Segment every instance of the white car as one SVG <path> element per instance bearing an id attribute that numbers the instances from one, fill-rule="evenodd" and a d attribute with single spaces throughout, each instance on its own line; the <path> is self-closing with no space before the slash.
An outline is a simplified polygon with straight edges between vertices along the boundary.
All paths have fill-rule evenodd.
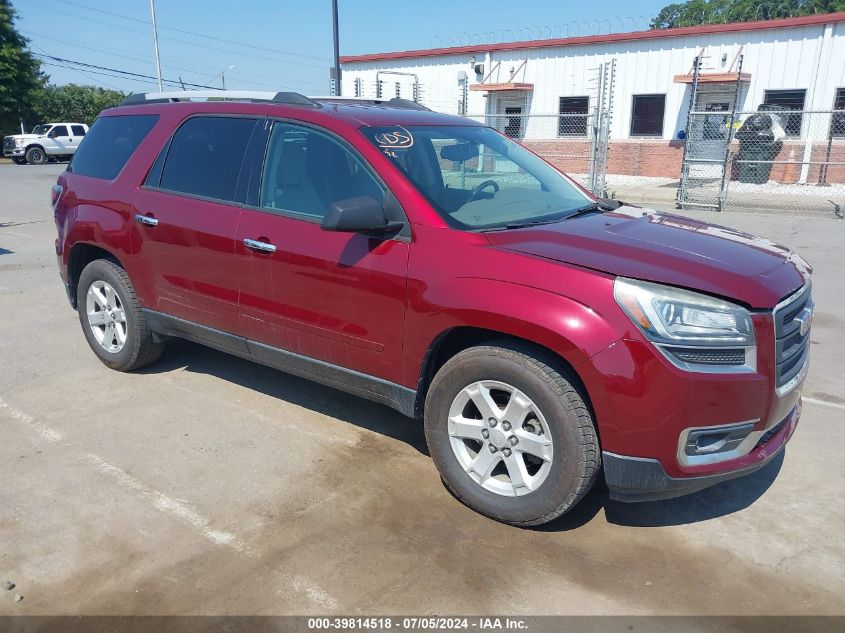
<path id="1" fill-rule="evenodd" d="M 68 159 L 73 156 L 79 144 L 88 131 L 88 125 L 77 123 L 50 123 L 36 126 L 30 134 L 23 134 L 6 136 L 3 140 L 3 156 L 11 158 L 17 164 L 44 164 L 49 158 L 62 159 Z"/>

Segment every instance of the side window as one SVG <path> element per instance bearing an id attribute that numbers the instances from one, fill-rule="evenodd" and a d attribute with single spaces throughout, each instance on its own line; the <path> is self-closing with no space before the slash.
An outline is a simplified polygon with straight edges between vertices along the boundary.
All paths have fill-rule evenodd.
<path id="1" fill-rule="evenodd" d="M 76 136 L 80 137 L 85 136 L 86 132 L 84 127 L 80 125 L 73 125 L 72 127 L 71 125 L 72 135 Z"/>
<path id="2" fill-rule="evenodd" d="M 359 159 L 345 146 L 329 136 L 306 127 L 284 123 L 277 123 L 273 125 L 262 175 L 260 205 L 265 208 L 282 210 L 321 219 L 332 203 L 351 198 L 369 196 L 381 202 L 384 198 L 384 190 Z"/>
<path id="3" fill-rule="evenodd" d="M 159 119 L 158 115 L 120 115 L 101 117 L 96 120 L 79 146 L 68 170 L 81 175 L 110 180 L 115 178 L 138 146 Z"/>
<path id="4" fill-rule="evenodd" d="M 189 119 L 179 127 L 172 139 L 161 174 L 160 189 L 227 201 L 234 201 L 238 179 L 246 148 L 257 119 L 230 117 L 198 116 Z"/>
<path id="5" fill-rule="evenodd" d="M 67 126 L 63 125 L 57 125 L 52 128 L 49 133 L 49 138 L 65 137 L 69 136 Z"/>

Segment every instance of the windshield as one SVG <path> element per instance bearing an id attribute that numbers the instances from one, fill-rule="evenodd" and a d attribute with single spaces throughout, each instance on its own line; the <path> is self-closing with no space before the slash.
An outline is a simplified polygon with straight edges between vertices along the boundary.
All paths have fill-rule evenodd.
<path id="1" fill-rule="evenodd" d="M 362 128 L 362 132 L 398 166 L 452 226 L 469 230 L 484 230 L 559 220 L 592 202 L 591 198 L 554 168 L 521 146 L 490 128 L 471 126 L 385 126 Z"/>
<path id="2" fill-rule="evenodd" d="M 38 126 L 37 126 L 33 129 L 32 134 L 41 135 L 45 134 L 50 130 L 51 126 L 49 125 L 40 125 Z"/>

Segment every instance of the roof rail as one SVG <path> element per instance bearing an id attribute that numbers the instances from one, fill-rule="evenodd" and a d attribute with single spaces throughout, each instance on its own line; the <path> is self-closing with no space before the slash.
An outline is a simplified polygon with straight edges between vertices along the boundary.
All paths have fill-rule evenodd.
<path id="1" fill-rule="evenodd" d="M 242 90 L 195 90 L 193 91 L 177 91 L 142 93 L 135 93 L 126 98 L 120 105 L 125 106 L 149 103 L 160 103 L 186 101 L 193 99 L 213 99 L 251 101 L 263 101 L 289 105 L 300 105 L 314 107 L 320 106 L 317 102 L 299 93 L 291 92 L 250 91 Z"/>
<path id="2" fill-rule="evenodd" d="M 355 104 L 384 105 L 391 107 L 409 109 L 430 111 L 430 109 L 416 102 L 406 99 L 395 97 L 388 99 L 376 99 L 364 97 L 326 96 L 310 96 L 308 98 L 314 101 L 320 101 L 339 102 Z"/>

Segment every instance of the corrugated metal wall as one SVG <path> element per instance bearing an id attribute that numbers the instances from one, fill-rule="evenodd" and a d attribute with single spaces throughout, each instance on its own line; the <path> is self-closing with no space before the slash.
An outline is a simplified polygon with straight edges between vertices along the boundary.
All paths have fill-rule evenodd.
<path id="1" fill-rule="evenodd" d="M 805 110 L 832 110 L 837 88 L 845 88 L 845 22 L 830 24 L 617 42 L 605 42 L 573 46 L 485 52 L 482 46 L 476 54 L 445 54 L 428 57 L 348 63 L 343 65 L 343 94 L 355 95 L 357 79 L 360 96 L 375 97 L 377 71 L 396 71 L 418 75 L 420 101 L 435 110 L 458 114 L 464 92 L 457 77 L 466 72 L 469 84 L 479 83 L 483 77 L 474 72 L 469 60 L 484 64 L 486 74 L 499 62 L 499 81 L 507 81 L 511 69 L 528 60 L 514 80 L 534 84 L 534 91 L 487 97 L 487 92 L 467 91 L 466 113 L 476 115 L 488 114 L 488 100 L 522 100 L 525 114 L 553 114 L 558 112 L 558 99 L 562 96 L 589 96 L 592 103 L 595 92 L 595 73 L 598 65 L 614 57 L 618 61 L 611 138 L 625 139 L 630 137 L 632 97 L 639 94 L 666 94 L 663 139 L 673 139 L 684 126 L 690 90 L 689 85 L 674 83 L 673 76 L 690 72 L 693 58 L 705 48 L 704 72 L 727 71 L 741 47 L 744 58 L 743 71 L 751 74 L 751 81 L 745 86 L 740 98 L 741 110 L 754 110 L 763 101 L 765 90 L 806 89 Z M 412 98 L 413 78 L 383 75 L 383 98 L 395 97 L 397 80 L 402 98 Z M 528 122 L 525 138 L 540 138 Z"/>

